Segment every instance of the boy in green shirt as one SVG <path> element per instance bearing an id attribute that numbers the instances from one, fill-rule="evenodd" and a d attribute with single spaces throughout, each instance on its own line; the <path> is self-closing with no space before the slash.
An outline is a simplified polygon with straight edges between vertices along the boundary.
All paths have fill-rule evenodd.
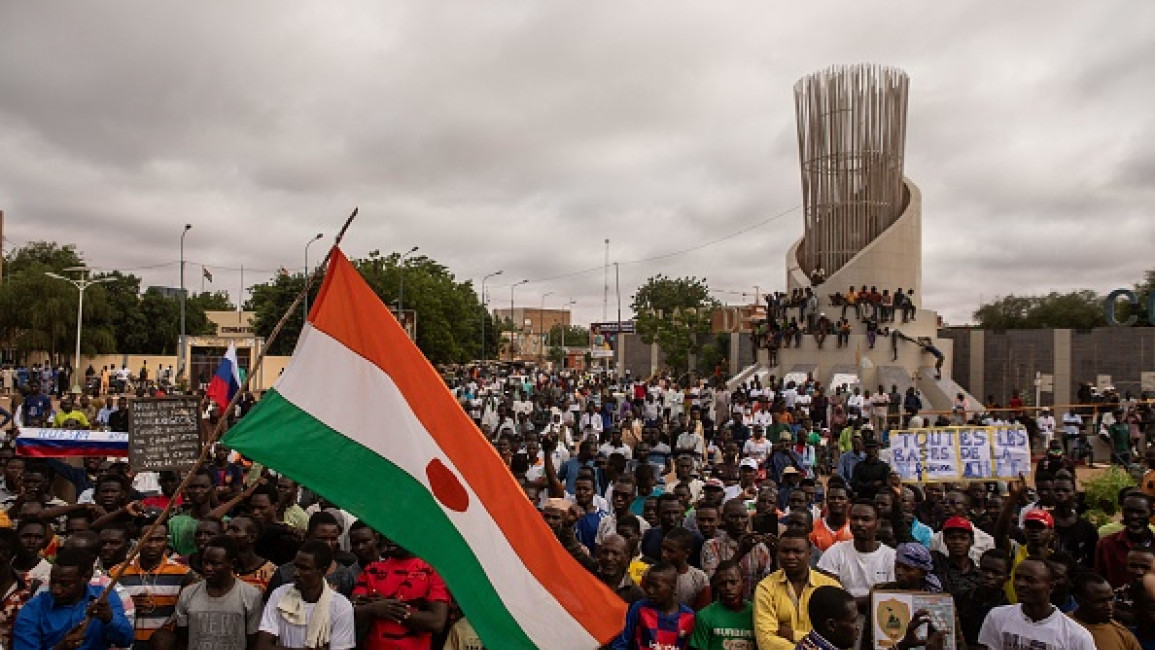
<path id="1" fill-rule="evenodd" d="M 720 563 L 713 576 L 712 589 L 719 599 L 698 612 L 693 634 L 690 640 L 690 647 L 695 650 L 756 650 L 752 603 L 744 597 L 746 593 L 745 578 L 737 563 L 731 559 Z"/>

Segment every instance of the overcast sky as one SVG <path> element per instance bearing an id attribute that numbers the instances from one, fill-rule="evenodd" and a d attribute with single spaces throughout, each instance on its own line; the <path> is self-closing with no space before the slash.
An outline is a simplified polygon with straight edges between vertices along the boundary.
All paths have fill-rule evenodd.
<path id="1" fill-rule="evenodd" d="M 75 243 L 94 267 L 133 269 L 149 284 L 178 285 L 179 234 L 187 221 L 188 286 L 199 290 L 201 263 L 237 298 L 244 264 L 246 284 L 265 280 L 279 267 L 301 268 L 306 242 L 319 231 L 330 237 L 355 205 L 361 214 L 345 241 L 348 255 L 416 247 L 477 285 L 489 271 L 505 271 L 489 284 L 494 306 L 508 306 L 510 281 L 535 280 L 517 289 L 518 305 L 558 307 L 573 298 L 578 322 L 602 319 L 604 239 L 610 238 L 610 260 L 620 261 L 623 310 L 638 285 L 654 274 L 705 276 L 723 302 L 742 303 L 742 292 L 784 288 L 785 249 L 801 234 L 800 191 L 792 86 L 798 78 L 832 64 L 868 62 L 900 66 L 912 77 L 905 173 L 924 191 L 924 303 L 955 323 L 967 322 L 982 297 L 1087 287 L 1102 291 L 1129 285 L 1155 264 L 1155 2 L 622 2 L 149 2 L 6 2 L 0 5 L 0 208 L 6 212 L 5 249 L 39 238 Z M 611 269 L 609 316 L 616 315 Z"/>

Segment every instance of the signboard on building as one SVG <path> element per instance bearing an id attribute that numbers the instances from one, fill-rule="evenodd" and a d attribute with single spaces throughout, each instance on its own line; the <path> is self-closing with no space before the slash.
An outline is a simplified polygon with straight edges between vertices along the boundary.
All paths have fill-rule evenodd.
<path id="1" fill-rule="evenodd" d="M 948 482 L 972 480 L 1009 480 L 1021 475 L 1028 476 L 1031 471 L 1030 444 L 1026 429 L 1016 426 L 992 426 L 988 427 L 941 427 L 891 431 L 889 437 L 892 466 L 905 482 Z"/>
<path id="2" fill-rule="evenodd" d="M 617 348 L 617 339 L 620 334 L 632 334 L 636 331 L 634 321 L 614 321 L 612 322 L 598 322 L 590 324 L 590 356 L 595 359 L 603 358 L 614 358 Z"/>

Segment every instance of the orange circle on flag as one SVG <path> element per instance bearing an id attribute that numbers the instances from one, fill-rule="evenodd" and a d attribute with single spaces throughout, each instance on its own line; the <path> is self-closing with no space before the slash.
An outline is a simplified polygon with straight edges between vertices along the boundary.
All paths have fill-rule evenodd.
<path id="1" fill-rule="evenodd" d="M 469 495 L 455 474 L 439 459 L 435 458 L 426 467 L 427 477 L 434 495 L 445 507 L 458 512 L 464 512 L 469 506 Z"/>

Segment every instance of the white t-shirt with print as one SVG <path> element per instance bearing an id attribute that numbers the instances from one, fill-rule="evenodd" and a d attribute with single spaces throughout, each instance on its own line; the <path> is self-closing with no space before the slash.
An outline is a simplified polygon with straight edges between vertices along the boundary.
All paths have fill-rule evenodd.
<path id="1" fill-rule="evenodd" d="M 855 597 L 867 596 L 874 585 L 894 581 L 894 572 L 895 550 L 884 544 L 880 544 L 878 549 L 870 553 L 860 553 L 855 549 L 853 539 L 832 544 L 823 554 L 818 563 L 817 568 L 838 578 L 844 588 Z"/>
<path id="2" fill-rule="evenodd" d="M 1049 616 L 1039 621 L 1033 621 L 1023 614 L 1021 604 L 995 607 L 991 610 L 982 624 L 978 639 L 979 644 L 991 649 L 1058 650 L 1092 650 L 1096 647 L 1092 636 L 1088 630 L 1055 607 Z"/>

